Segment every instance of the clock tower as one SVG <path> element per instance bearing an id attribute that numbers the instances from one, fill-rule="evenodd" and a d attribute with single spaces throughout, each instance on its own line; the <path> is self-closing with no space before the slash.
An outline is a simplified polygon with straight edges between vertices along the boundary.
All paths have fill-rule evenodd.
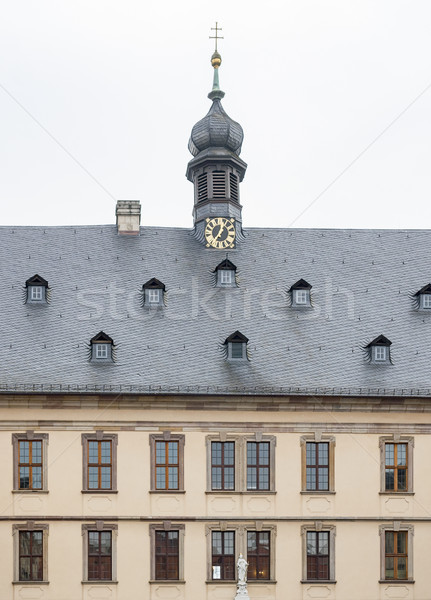
<path id="1" fill-rule="evenodd" d="M 193 126 L 188 146 L 193 157 L 188 164 L 186 176 L 194 185 L 194 204 L 193 213 L 195 236 L 208 248 L 223 249 L 234 248 L 243 237 L 242 230 L 242 207 L 240 203 L 240 183 L 243 179 L 247 166 L 239 156 L 244 136 L 241 125 L 229 117 L 222 107 L 221 101 L 225 94 L 219 87 L 218 70 L 221 64 L 221 57 L 216 48 L 211 58 L 211 63 L 214 69 L 213 89 L 208 95 L 213 104 L 206 116 Z"/>

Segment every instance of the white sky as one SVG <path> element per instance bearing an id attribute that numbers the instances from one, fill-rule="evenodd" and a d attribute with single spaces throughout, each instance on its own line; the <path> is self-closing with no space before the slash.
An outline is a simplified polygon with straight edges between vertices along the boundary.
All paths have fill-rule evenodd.
<path id="1" fill-rule="evenodd" d="M 143 206 L 142 225 L 192 227 L 193 188 L 184 175 L 190 157 L 186 147 L 192 126 L 207 113 L 211 103 L 206 96 L 212 85 L 210 28 L 218 21 L 225 39 L 218 43 L 223 62 L 220 72 L 221 88 L 227 93 L 222 104 L 230 116 L 242 124 L 246 135 L 241 156 L 249 165 L 241 190 L 244 226 L 344 227 L 378 227 L 411 228 L 431 227 L 431 2 L 427 0 L 270 0 L 157 0 L 4 0 L 0 23 L 0 193 L 2 212 L 0 224 L 85 224 L 114 223 L 115 199 L 140 199 Z M 321 194 L 314 204 L 297 220 L 297 216 Z"/>

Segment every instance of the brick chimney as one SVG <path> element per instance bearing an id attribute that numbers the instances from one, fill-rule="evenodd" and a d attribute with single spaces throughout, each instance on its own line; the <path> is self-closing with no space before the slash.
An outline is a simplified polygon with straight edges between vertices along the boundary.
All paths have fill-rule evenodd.
<path id="1" fill-rule="evenodd" d="M 140 230 L 141 206 L 139 201 L 119 200 L 118 199 L 116 207 L 116 217 L 117 231 L 119 235 L 139 236 Z"/>

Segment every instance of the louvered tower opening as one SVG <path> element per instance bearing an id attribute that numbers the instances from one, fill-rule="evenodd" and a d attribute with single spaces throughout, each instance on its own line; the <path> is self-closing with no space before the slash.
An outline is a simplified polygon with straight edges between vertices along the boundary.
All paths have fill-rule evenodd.
<path id="1" fill-rule="evenodd" d="M 207 173 L 204 173 L 198 176 L 197 188 L 198 200 L 198 202 L 200 202 L 208 199 L 208 184 Z"/>
<path id="2" fill-rule="evenodd" d="M 230 188 L 230 196 L 234 201 L 239 202 L 239 194 L 238 183 L 238 179 L 236 175 L 232 173 L 229 174 Z"/>
<path id="3" fill-rule="evenodd" d="M 213 177 L 213 198 L 226 198 L 226 177 L 224 171 L 213 171 L 212 175 Z"/>

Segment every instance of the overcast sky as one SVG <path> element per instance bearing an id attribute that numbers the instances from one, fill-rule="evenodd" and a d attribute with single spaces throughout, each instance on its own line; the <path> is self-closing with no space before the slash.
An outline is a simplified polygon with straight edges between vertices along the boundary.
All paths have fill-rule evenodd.
<path id="1" fill-rule="evenodd" d="M 219 49 L 223 59 L 219 81 L 226 94 L 222 104 L 230 116 L 242 124 L 246 136 L 241 156 L 249 165 L 241 190 L 244 226 L 431 228 L 431 4 L 430 0 L 221 0 L 217 2 L 204 0 L 4 0 L 0 23 L 0 170 L 1 224 L 38 224 L 53 225 L 114 223 L 115 199 L 139 199 L 142 203 L 142 225 L 192 227 L 193 188 L 184 175 L 191 156 L 186 148 L 192 126 L 208 112 L 212 76 L 210 58 L 214 48 L 209 36 L 216 20 L 223 29 Z"/>

